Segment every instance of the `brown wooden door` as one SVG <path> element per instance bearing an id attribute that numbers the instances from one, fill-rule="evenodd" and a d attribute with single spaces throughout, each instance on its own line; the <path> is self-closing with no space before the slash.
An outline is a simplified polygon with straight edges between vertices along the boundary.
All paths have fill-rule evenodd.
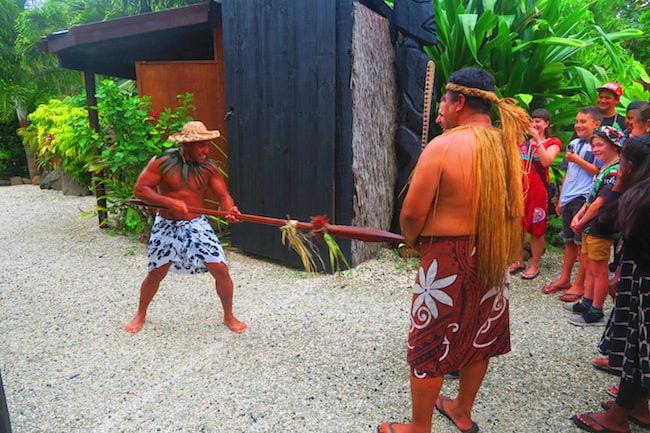
<path id="1" fill-rule="evenodd" d="M 223 62 L 211 61 L 148 61 L 136 63 L 136 72 L 139 96 L 150 96 L 152 109 L 156 111 L 163 111 L 166 107 L 175 108 L 178 104 L 177 95 L 191 92 L 194 96 L 193 103 L 196 107 L 195 113 L 190 113 L 194 119 L 202 121 L 209 129 L 218 129 L 223 137 L 214 141 L 222 150 L 223 154 L 216 148 L 211 150 L 210 157 L 221 162 L 221 166 L 226 173 L 228 167 L 227 158 L 223 155 L 228 155 L 227 136 L 224 72 Z"/>

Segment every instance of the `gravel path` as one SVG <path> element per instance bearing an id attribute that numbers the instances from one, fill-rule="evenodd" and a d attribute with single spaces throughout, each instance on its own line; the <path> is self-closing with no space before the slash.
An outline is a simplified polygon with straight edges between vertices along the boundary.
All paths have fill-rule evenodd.
<path id="1" fill-rule="evenodd" d="M 386 419 L 404 421 L 411 414 L 405 349 L 410 291 L 416 268 L 387 250 L 380 257 L 337 275 L 311 275 L 227 249 L 227 253 L 235 286 L 235 314 L 250 325 L 246 333 L 238 336 L 223 327 L 220 305 L 209 276 L 168 276 L 150 308 L 147 323 L 137 336 L 121 331 L 135 310 L 141 280 L 146 272 L 146 246 L 98 229 L 95 218 L 80 218 L 80 210 L 91 210 L 94 197 L 71 197 L 29 185 L 0 188 L 0 365 L 14 433 L 109 432 L 348 433 L 374 432 L 377 424 Z M 562 260 L 556 252 L 546 254 L 541 276 L 529 283 L 515 277 L 511 293 L 512 353 L 494 360 L 476 403 L 474 417 L 484 433 L 540 433 L 579 432 L 568 419 L 575 411 L 596 410 L 614 378 L 595 371 L 589 364 L 602 328 L 583 329 L 570 326 L 557 298 L 539 293 L 540 285 L 551 281 Z M 433 432 L 457 432 L 444 417 L 434 414 Z M 442 392 L 454 395 L 458 382 L 446 381 Z"/>

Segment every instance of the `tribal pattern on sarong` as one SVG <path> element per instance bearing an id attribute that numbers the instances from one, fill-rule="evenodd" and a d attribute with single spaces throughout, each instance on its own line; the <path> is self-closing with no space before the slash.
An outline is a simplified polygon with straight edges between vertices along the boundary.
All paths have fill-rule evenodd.
<path id="1" fill-rule="evenodd" d="M 191 220 L 170 220 L 157 215 L 151 233 L 148 245 L 148 271 L 152 271 L 172 261 L 170 271 L 178 273 L 187 274 L 206 273 L 205 263 L 226 263 L 225 255 L 218 239 L 206 217 L 202 215 Z"/>
<path id="2" fill-rule="evenodd" d="M 413 292 L 408 340 L 407 360 L 411 368 L 411 374 L 418 378 L 438 377 L 469 365 L 510 351 L 509 310 L 509 291 L 507 287 L 501 289 L 481 287 L 477 280 L 475 251 L 469 237 L 433 237 L 420 240 L 421 265 Z"/>

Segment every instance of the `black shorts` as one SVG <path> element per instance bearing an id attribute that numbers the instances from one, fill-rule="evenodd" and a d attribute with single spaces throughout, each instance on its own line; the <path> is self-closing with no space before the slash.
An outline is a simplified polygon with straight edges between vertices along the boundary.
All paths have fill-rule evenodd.
<path id="1" fill-rule="evenodd" d="M 573 199 L 562 207 L 561 205 L 562 227 L 561 235 L 565 243 L 572 242 L 577 245 L 581 245 L 581 235 L 574 232 L 570 227 L 572 221 L 574 217 L 586 202 L 586 198 L 581 196 Z"/>

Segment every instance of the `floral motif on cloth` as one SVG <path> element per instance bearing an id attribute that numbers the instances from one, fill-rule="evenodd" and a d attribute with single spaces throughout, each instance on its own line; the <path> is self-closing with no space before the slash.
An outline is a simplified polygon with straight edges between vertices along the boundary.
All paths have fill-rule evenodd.
<path id="1" fill-rule="evenodd" d="M 413 375 L 420 378 L 429 376 L 434 377 L 460 369 L 475 362 L 510 352 L 509 311 L 509 291 L 506 287 L 498 288 L 481 287 L 477 279 L 475 251 L 468 237 L 435 237 L 422 240 L 420 247 L 420 268 L 414 285 L 410 315 L 407 358 Z"/>

